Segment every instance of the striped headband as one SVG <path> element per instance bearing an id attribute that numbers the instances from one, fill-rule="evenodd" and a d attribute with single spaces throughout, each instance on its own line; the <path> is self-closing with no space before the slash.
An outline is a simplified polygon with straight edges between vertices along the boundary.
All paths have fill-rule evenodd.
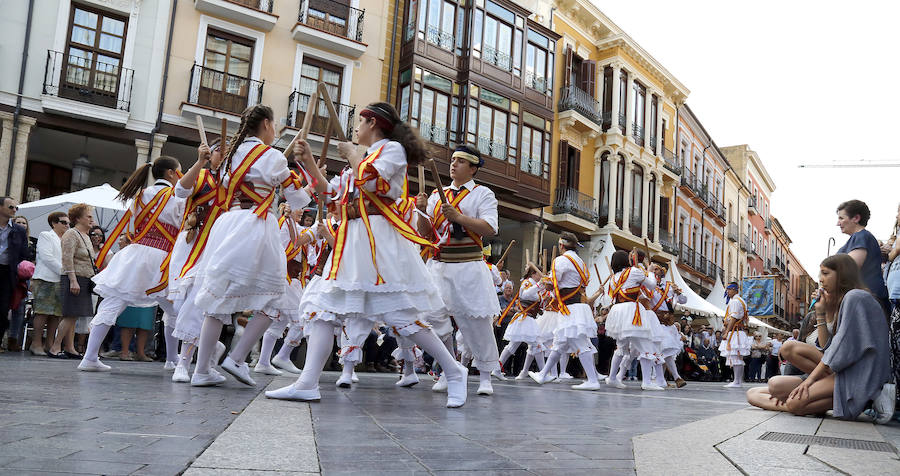
<path id="1" fill-rule="evenodd" d="M 483 159 L 476 156 L 467 152 L 461 150 L 457 150 L 452 154 L 451 158 L 460 158 L 465 160 L 479 167 L 483 165 Z"/>

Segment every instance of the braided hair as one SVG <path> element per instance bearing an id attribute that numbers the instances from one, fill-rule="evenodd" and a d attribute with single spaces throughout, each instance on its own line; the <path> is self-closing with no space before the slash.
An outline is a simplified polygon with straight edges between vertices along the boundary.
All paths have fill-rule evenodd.
<path id="1" fill-rule="evenodd" d="M 380 121 L 376 120 L 376 126 L 385 138 L 400 143 L 404 150 L 409 164 L 418 164 L 423 162 L 426 157 L 426 149 L 424 143 L 415 130 L 407 123 L 402 121 L 396 110 L 391 104 L 384 102 L 378 102 L 367 105 L 365 109 L 375 112 L 380 118 L 388 121 L 392 127 L 385 128 L 380 125 Z"/>
<path id="2" fill-rule="evenodd" d="M 180 164 L 175 158 L 168 156 L 160 156 L 151 163 L 149 162 L 144 164 L 132 173 L 120 190 L 116 198 L 124 202 L 133 199 L 145 188 L 148 178 L 152 174 L 153 179 L 160 179 L 165 177 L 165 173 L 169 170 L 177 170 Z"/>
<path id="3" fill-rule="evenodd" d="M 272 109 L 268 106 L 258 104 L 249 107 L 242 113 L 240 126 L 234 139 L 231 143 L 224 160 L 225 168 L 226 173 L 230 171 L 232 159 L 237 149 L 249 135 L 253 135 L 257 134 L 264 120 L 274 121 L 274 114 Z"/>

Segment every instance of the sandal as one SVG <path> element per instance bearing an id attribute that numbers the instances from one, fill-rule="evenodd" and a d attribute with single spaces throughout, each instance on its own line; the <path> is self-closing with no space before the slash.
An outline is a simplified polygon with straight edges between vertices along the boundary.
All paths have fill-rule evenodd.
<path id="1" fill-rule="evenodd" d="M 130 354 L 120 354 L 119 359 L 121 361 L 133 361 L 136 359 Z"/>

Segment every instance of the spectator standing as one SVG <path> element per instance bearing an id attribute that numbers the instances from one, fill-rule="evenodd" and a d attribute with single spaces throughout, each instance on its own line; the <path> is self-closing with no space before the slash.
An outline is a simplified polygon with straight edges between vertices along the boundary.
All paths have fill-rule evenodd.
<path id="1" fill-rule="evenodd" d="M 37 238 L 32 238 L 30 235 L 30 229 L 28 219 L 20 215 L 14 216 L 14 222 L 25 229 L 27 240 L 27 246 L 25 260 L 30 261 L 34 263 L 36 259 L 36 250 Z"/>
<path id="2" fill-rule="evenodd" d="M 48 349 L 45 345 L 43 338 L 45 324 L 47 329 L 47 336 L 48 344 L 54 340 L 59 321 L 62 314 L 59 283 L 61 272 L 61 248 L 60 239 L 69 227 L 69 218 L 64 212 L 53 212 L 47 217 L 51 229 L 40 233 L 36 249 L 37 260 L 31 286 L 33 297 L 33 331 L 30 351 L 32 355 L 46 355 Z"/>
<path id="3" fill-rule="evenodd" d="M 769 342 L 770 348 L 770 352 L 766 364 L 766 374 L 765 379 L 767 380 L 772 377 L 779 374 L 780 364 L 779 354 L 781 346 L 781 341 L 782 337 L 779 335 L 775 335 L 773 339 Z"/>
<path id="4" fill-rule="evenodd" d="M 883 277 L 881 266 L 881 249 L 876 238 L 865 228 L 870 217 L 870 210 L 864 202 L 857 200 L 849 200 L 839 205 L 837 209 L 838 220 L 837 225 L 843 233 L 850 235 L 849 240 L 839 249 L 837 253 L 849 254 L 858 265 L 861 278 L 863 282 L 869 290 L 881 303 L 886 315 L 890 313 L 887 290 Z"/>
<path id="5" fill-rule="evenodd" d="M 1 197 L 0 202 L 0 240 L 0 339 L 5 334 L 9 325 L 8 310 L 9 310 L 14 288 L 18 283 L 18 264 L 25 259 L 27 254 L 28 241 L 25 229 L 12 220 L 18 209 L 18 204 L 16 200 L 10 197 Z"/>
<path id="6" fill-rule="evenodd" d="M 761 368 L 765 358 L 766 345 L 762 338 L 762 335 L 758 332 L 756 332 L 751 343 L 749 374 L 749 382 L 761 381 Z"/>
<path id="7" fill-rule="evenodd" d="M 92 284 L 91 278 L 95 275 L 94 262 L 95 257 L 88 233 L 93 223 L 92 207 L 82 203 L 71 206 L 69 213 L 70 224 L 75 224 L 61 237 L 62 261 L 62 273 L 60 277 L 60 288 L 62 307 L 62 318 L 57 335 L 48 355 L 59 358 L 82 358 L 74 349 L 74 328 L 78 318 L 93 315 L 93 304 L 91 296 Z M 64 338 L 65 338 L 65 350 L 61 352 Z"/>
<path id="8" fill-rule="evenodd" d="M 888 263 L 885 268 L 887 273 L 886 284 L 891 305 L 890 326 L 892 368 L 895 382 L 900 382 L 900 206 L 898 206 L 893 235 L 882 248 L 882 252 L 887 254 Z M 900 397 L 897 402 L 900 403 Z"/>
<path id="9" fill-rule="evenodd" d="M 18 352 L 22 350 L 22 345 L 24 341 L 23 328 L 25 312 L 25 301 L 27 296 L 28 286 L 30 279 L 24 280 L 20 275 L 18 284 L 19 290 L 15 294 L 12 300 L 12 305 L 15 307 L 11 309 L 10 320 L 10 327 L 8 332 L 7 345 L 7 350 Z M 23 216 L 16 216 L 13 222 L 25 229 L 25 235 L 28 239 L 25 257 L 23 261 L 35 262 L 35 245 L 37 240 L 30 237 L 30 231 L 27 218 Z"/>

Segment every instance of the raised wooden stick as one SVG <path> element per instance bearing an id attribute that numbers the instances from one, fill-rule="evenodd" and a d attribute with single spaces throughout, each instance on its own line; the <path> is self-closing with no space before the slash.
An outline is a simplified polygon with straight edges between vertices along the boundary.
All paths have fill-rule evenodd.
<path id="1" fill-rule="evenodd" d="M 542 249 L 541 258 L 542 256 L 542 271 L 545 275 L 548 271 L 547 262 L 547 249 L 545 248 L 546 249 Z"/>
<path id="2" fill-rule="evenodd" d="M 302 131 L 299 131 L 293 138 L 286 148 L 284 149 L 283 154 L 285 158 L 289 158 L 293 152 L 293 149 L 296 142 L 301 139 L 301 135 Z"/>
<path id="3" fill-rule="evenodd" d="M 647 239 L 645 237 L 643 240 L 644 248 L 646 255 L 647 262 L 648 266 L 651 262 L 652 264 L 651 254 Z"/>
<path id="4" fill-rule="evenodd" d="M 428 163 L 431 169 L 438 193 L 441 200 L 442 204 L 448 204 L 447 198 L 446 198 L 440 178 L 436 162 L 432 159 L 428 159 Z"/>
<path id="5" fill-rule="evenodd" d="M 530 249 L 525 248 L 525 258 L 526 264 L 531 262 L 530 255 Z"/>
<path id="6" fill-rule="evenodd" d="M 328 152 L 328 148 L 330 141 L 332 130 L 333 122 L 329 121 L 326 126 L 325 134 L 321 151 L 319 159 L 317 163 L 318 167 L 320 168 L 326 165 L 326 161 Z"/>
<path id="7" fill-rule="evenodd" d="M 558 246 L 553 246 L 552 253 L 552 257 L 550 262 L 551 264 L 554 262 L 558 255 Z"/>
<path id="8" fill-rule="evenodd" d="M 314 115 L 317 113 L 317 109 L 319 96 L 319 89 L 314 89 L 310 97 L 307 109 L 301 129 L 298 135 L 302 140 L 306 140 L 309 132 Z"/>
<path id="9" fill-rule="evenodd" d="M 425 173 L 423 164 L 417 165 L 417 169 L 419 188 L 419 193 L 426 193 L 425 186 Z"/>
<path id="10" fill-rule="evenodd" d="M 208 146 L 208 142 L 203 122 L 202 118 L 199 115 L 195 116 L 201 143 Z"/>
<path id="11" fill-rule="evenodd" d="M 222 117 L 221 121 L 220 148 L 220 149 L 224 151 L 227 140 L 228 133 L 227 132 L 227 119 Z"/>
<path id="12" fill-rule="evenodd" d="M 318 89 L 319 96 L 325 104 L 329 115 L 329 121 L 334 125 L 333 132 L 340 141 L 344 142 L 348 141 L 346 135 L 341 127 L 339 121 L 340 117 L 329 94 L 326 86 L 324 82 L 319 82 Z"/>
<path id="13" fill-rule="evenodd" d="M 515 240 L 511 240 L 509 244 L 507 245 L 506 249 L 497 262 L 498 263 L 503 262 L 508 254 L 512 247 L 516 242 Z"/>
<path id="14" fill-rule="evenodd" d="M 612 270 L 610 262 L 608 257 L 605 257 L 606 263 L 611 275 L 614 274 L 613 270 Z"/>

